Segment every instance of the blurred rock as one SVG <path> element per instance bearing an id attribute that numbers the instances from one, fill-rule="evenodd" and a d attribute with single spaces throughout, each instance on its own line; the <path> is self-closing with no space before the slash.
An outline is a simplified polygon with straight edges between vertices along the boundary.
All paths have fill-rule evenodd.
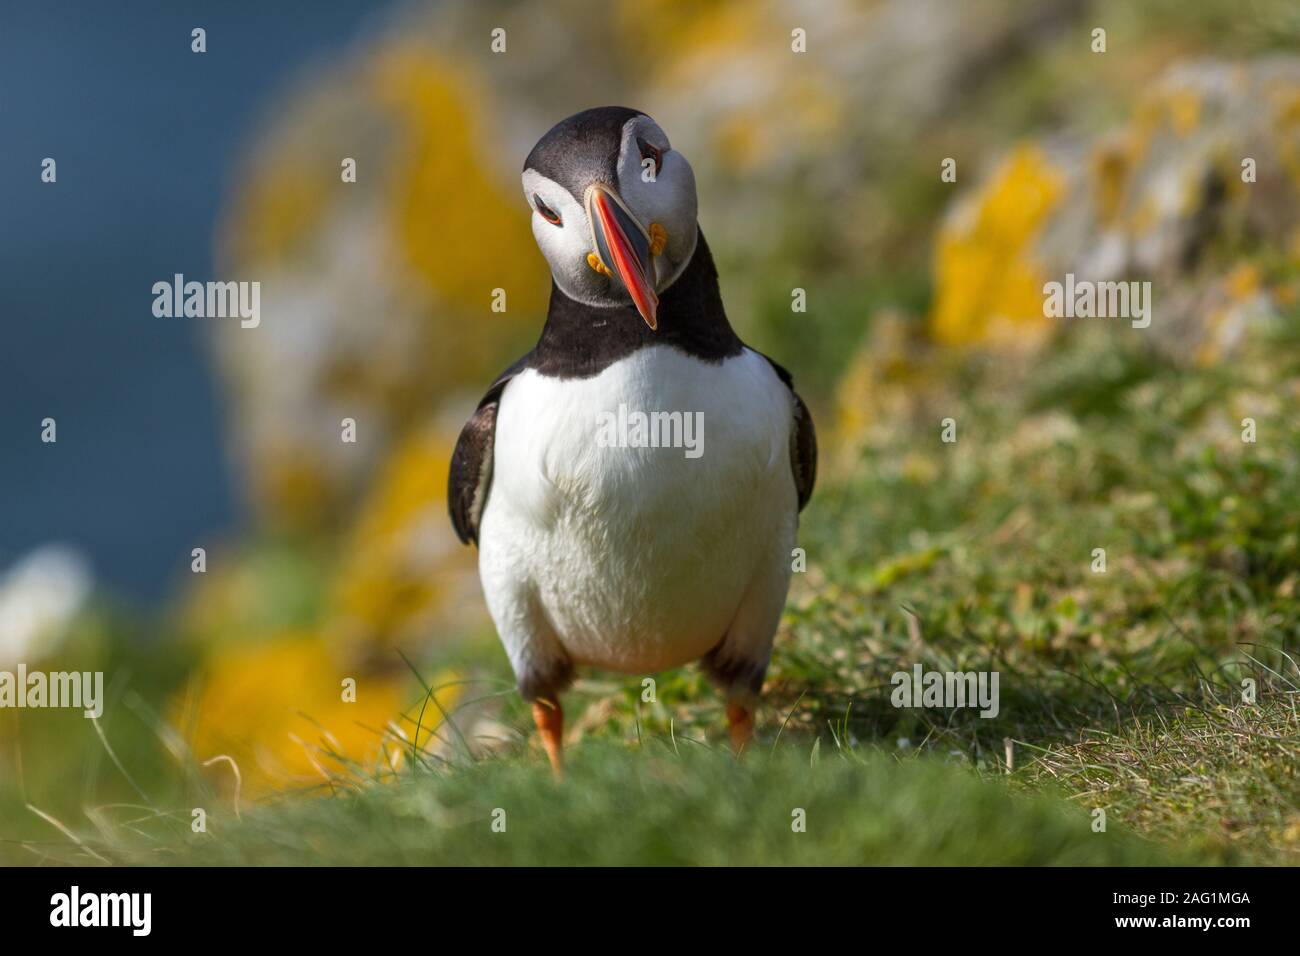
<path id="1" fill-rule="evenodd" d="M 1069 321 L 1115 321 L 1117 332 L 1130 324 L 1118 319 L 1045 319 L 1043 284 L 1072 275 L 1087 281 L 1151 281 L 1154 300 L 1150 333 L 1156 345 L 1188 360 L 1211 361 L 1231 351 L 1246 322 L 1270 315 L 1276 296 L 1288 294 L 1286 267 L 1300 246 L 1300 59 L 1281 56 L 1244 64 L 1199 62 L 1176 67 L 1141 97 L 1128 124 L 1098 137 L 1064 136 L 1018 145 L 948 214 L 936 242 L 934 303 L 928 322 L 936 340 L 945 344 L 1034 345 Z M 1257 181 L 1243 182 L 1243 161 L 1253 159 Z"/>
<path id="2" fill-rule="evenodd" d="M 231 428 L 256 513 L 267 524 L 295 529 L 341 526 L 377 462 L 409 428 L 431 416 L 441 400 L 463 388 L 479 388 L 498 373 L 509 348 L 520 349 L 539 323 L 549 283 L 533 242 L 514 170 L 485 138 L 481 116 L 488 110 L 469 79 L 437 56 L 403 46 L 370 49 L 293 101 L 244 166 L 225 230 L 225 274 L 263 282 L 262 323 L 256 330 L 214 325 L 217 352 L 232 401 Z M 343 158 L 357 159 L 357 182 L 340 181 Z M 507 312 L 490 311 L 494 288 L 506 290 Z M 356 443 L 341 441 L 344 418 L 356 421 Z"/>

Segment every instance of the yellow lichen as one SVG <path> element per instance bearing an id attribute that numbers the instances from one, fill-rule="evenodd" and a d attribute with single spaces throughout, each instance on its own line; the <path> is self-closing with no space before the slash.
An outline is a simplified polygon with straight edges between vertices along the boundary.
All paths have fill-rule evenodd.
<path id="1" fill-rule="evenodd" d="M 278 789 L 344 782 L 357 773 L 400 766 L 415 734 L 415 722 L 403 717 L 404 710 L 417 709 L 422 693 L 406 670 L 369 674 L 351 668 L 313 634 L 289 631 L 256 643 L 226 645 L 203 666 L 194 685 L 175 702 L 171 716 L 175 725 L 186 730 L 194 758 L 201 763 L 225 754 L 238 764 L 245 798 Z M 430 706 L 421 727 L 419 746 L 425 746 L 439 722 L 439 710 Z M 456 694 L 448 688 L 437 695 L 444 709 L 453 706 Z M 345 700 L 344 679 L 355 679 L 355 701 Z M 435 688 L 449 677 L 435 677 Z"/>
<path id="2" fill-rule="evenodd" d="M 305 175 L 300 155 L 287 153 L 279 154 L 273 152 L 259 157 L 258 163 L 249 165 L 244 187 L 234 194 L 228 228 L 224 232 L 225 251 L 238 263 L 255 262 L 263 266 L 276 264 L 299 249 L 304 238 L 316 230 L 329 207 L 330 198 L 325 177 Z"/>
<path id="3" fill-rule="evenodd" d="M 1274 107 L 1274 124 L 1279 157 L 1291 179 L 1294 188 L 1300 189 L 1300 91 L 1292 87 L 1273 93 Z"/>
<path id="4" fill-rule="evenodd" d="M 761 111 L 738 111 L 718 124 L 714 132 L 712 148 L 726 168 L 735 171 L 738 175 L 745 174 L 756 168 L 761 167 L 772 154 L 772 143 L 766 135 Z"/>
<path id="5" fill-rule="evenodd" d="M 1034 145 L 1017 147 L 975 198 L 967 214 L 948 221 L 940 231 L 936 260 L 936 296 L 929 322 L 935 341 L 954 346 L 993 340 L 1011 341 L 1025 332 L 1044 328 L 1042 270 L 1033 253 L 1033 243 L 1050 211 L 1057 205 L 1064 188 L 1064 175 L 1052 165 L 1045 153 Z"/>
<path id="6" fill-rule="evenodd" d="M 383 50 L 374 63 L 372 77 L 376 96 L 395 118 L 398 131 L 393 166 L 387 178 L 389 216 L 395 225 L 394 247 L 411 273 L 427 282 L 440 301 L 487 314 L 490 289 L 506 289 L 509 307 L 499 322 L 534 320 L 549 287 L 543 261 L 532 240 L 528 212 L 515 180 L 497 173 L 503 165 L 515 170 L 515 157 L 505 164 L 489 150 L 490 140 L 474 118 L 493 114 L 484 94 L 469 72 L 426 50 L 402 46 Z M 465 340 L 472 349 L 474 335 Z"/>
<path id="7" fill-rule="evenodd" d="M 860 348 L 855 353 L 841 376 L 835 395 L 835 421 L 838 434 L 847 438 L 861 434 L 871 420 L 870 411 L 876 380 L 875 367 L 868 349 Z"/>
<path id="8" fill-rule="evenodd" d="M 1234 267 L 1225 278 L 1225 285 L 1231 298 L 1238 302 L 1250 298 L 1260 290 L 1261 284 L 1261 274 L 1258 266 L 1252 263 L 1241 263 Z"/>
<path id="9" fill-rule="evenodd" d="M 344 634 L 370 642 L 392 643 L 399 641 L 413 625 L 419 625 L 438 609 L 458 568 L 464 572 L 472 566 L 470 555 L 455 540 L 446 513 L 445 492 L 452 442 L 451 438 L 431 431 L 412 435 L 391 455 L 367 496 L 344 546 L 345 557 L 331 585 L 331 620 L 339 621 Z M 428 637 L 420 627 L 418 637 Z"/>
<path id="10" fill-rule="evenodd" d="M 1192 90 L 1178 90 L 1169 95 L 1166 102 L 1170 126 L 1178 136 L 1185 137 L 1195 129 L 1200 119 L 1202 105 L 1200 97 Z"/>
<path id="11" fill-rule="evenodd" d="M 282 449 L 264 448 L 245 473 L 255 511 L 260 521 L 275 529 L 301 529 L 317 527 L 328 521 L 330 509 L 336 504 L 339 489 L 325 465 L 301 446 Z"/>
<path id="12" fill-rule="evenodd" d="M 702 4 L 694 0 L 620 0 L 613 9 L 614 36 L 625 56 L 630 57 L 642 67 L 654 71 L 671 70 L 673 62 L 704 56 L 713 56 L 724 50 L 753 49 L 753 38 L 760 35 L 766 20 L 750 0 L 718 0 Z"/>
<path id="13" fill-rule="evenodd" d="M 1135 160 L 1135 137 L 1105 141 L 1093 150 L 1091 157 L 1091 171 L 1097 194 L 1097 214 L 1099 222 L 1105 225 L 1111 225 L 1119 219 L 1122 210 Z"/>

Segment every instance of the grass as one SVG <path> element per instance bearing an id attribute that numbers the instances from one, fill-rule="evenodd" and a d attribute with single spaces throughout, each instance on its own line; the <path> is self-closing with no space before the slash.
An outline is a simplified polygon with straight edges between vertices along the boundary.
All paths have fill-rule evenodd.
<path id="1" fill-rule="evenodd" d="M 210 819 L 207 834 L 192 834 L 187 817 L 132 813 L 131 833 L 77 845 L 46 844 L 50 860 L 86 859 L 89 852 L 118 863 L 176 863 L 190 865 L 372 865 L 793 864 L 930 864 L 941 861 L 975 864 L 1160 864 L 1198 862 L 1196 854 L 1159 847 L 1120 831 L 1093 833 L 1088 813 L 1046 797 L 1015 794 L 1000 781 L 985 782 L 943 762 L 885 756 L 815 757 L 806 741 L 755 755 L 739 764 L 724 752 L 655 737 L 632 749 L 596 740 L 576 750 L 565 782 L 556 785 L 546 767 L 536 760 L 492 759 L 438 772 L 420 771 L 325 798 L 292 797 L 246 813 L 240 821 L 227 814 Z"/>
<path id="2" fill-rule="evenodd" d="M 774 661 L 775 698 L 803 700 L 801 723 L 811 731 L 842 714 L 849 739 L 880 742 L 906 738 L 925 751 L 957 753 L 986 771 L 1001 764 L 1006 737 L 1018 742 L 1015 781 L 1026 788 L 1062 787 L 1077 804 L 1108 807 L 1111 817 L 1157 839 L 1201 844 L 1224 862 L 1294 862 L 1300 849 L 1300 724 L 1296 710 L 1300 673 L 1293 657 L 1300 623 L 1295 591 L 1300 580 L 1300 425 L 1291 412 L 1300 379 L 1295 317 L 1290 315 L 1224 363 L 1191 370 L 1109 330 L 1076 330 L 1027 363 L 962 360 L 939 377 L 951 387 L 916 390 L 921 397 L 875 429 L 849 479 L 824 499 L 805 536 L 819 575 L 800 590 L 790 615 L 792 635 Z M 1001 675 L 1002 713 L 988 721 L 969 711 L 898 711 L 887 700 L 889 675 L 919 662 L 934 670 L 997 670 Z M 948 416 L 959 423 L 956 444 L 941 443 L 938 422 Z M 1255 418 L 1258 441 L 1241 441 L 1241 419 Z M 1243 703 L 1243 680 L 1254 681 L 1256 703 Z M 1106 549 L 1105 572 L 1094 570 L 1095 548 Z"/>
<path id="3" fill-rule="evenodd" d="M 769 677 L 758 746 L 739 766 L 725 751 L 720 701 L 693 667 L 657 676 L 657 702 L 641 703 L 641 678 L 588 676 L 567 702 L 575 719 L 569 777 L 559 786 L 550 780 L 518 698 L 499 698 L 497 720 L 515 731 L 505 745 L 467 760 L 457 746 L 382 774 L 346 773 L 327 789 L 246 806 L 239 817 L 186 766 L 168 795 L 88 812 L 89 825 L 52 816 L 61 828 L 3 796 L 3 857 L 8 860 L 213 863 L 490 863 L 1291 864 L 1300 852 L 1300 674 L 1295 655 L 1300 628 L 1300 419 L 1300 317 L 1292 313 L 1263 328 L 1225 362 L 1189 368 L 1128 330 L 1079 325 L 1030 358 L 915 354 L 881 374 L 865 432 L 839 437 L 823 415 L 826 475 L 801 529 L 809 570 L 797 576 Z M 1000 712 L 989 720 L 968 709 L 900 709 L 890 705 L 891 675 L 919 663 L 927 670 L 997 671 L 1000 678 Z M 420 666 L 471 665 L 492 678 L 507 677 L 505 662 L 488 633 Z M 84 774 L 114 778 L 149 761 L 123 745 Z M 209 808 L 207 833 L 192 833 L 190 806 Z M 957 442 L 941 442 L 939 422 L 956 420 Z M 1256 419 L 1257 442 L 1240 440 L 1244 417 Z M 806 811 L 806 833 L 790 829 L 796 807 Z M 496 809 L 505 811 L 506 832 L 491 830 Z M 102 750 L 127 730 L 110 725 Z"/>

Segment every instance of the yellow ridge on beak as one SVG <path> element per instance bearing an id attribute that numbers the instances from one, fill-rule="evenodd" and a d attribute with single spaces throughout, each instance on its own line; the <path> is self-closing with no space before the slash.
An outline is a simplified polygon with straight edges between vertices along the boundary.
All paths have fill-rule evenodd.
<path id="1" fill-rule="evenodd" d="M 648 231 L 650 239 L 650 252 L 652 256 L 659 256 L 663 251 L 668 240 L 668 236 L 666 231 L 663 226 L 658 223 L 652 223 Z"/>

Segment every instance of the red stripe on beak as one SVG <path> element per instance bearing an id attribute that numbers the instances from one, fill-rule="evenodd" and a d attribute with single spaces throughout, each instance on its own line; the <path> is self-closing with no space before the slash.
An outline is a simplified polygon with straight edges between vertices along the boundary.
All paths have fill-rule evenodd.
<path id="1" fill-rule="evenodd" d="M 657 330 L 657 313 L 658 297 L 642 263 L 618 218 L 613 200 L 604 187 L 593 187 L 592 204 L 596 212 L 596 226 L 600 229 L 614 261 L 606 264 L 613 269 L 628 292 L 639 313 L 652 330 Z"/>

